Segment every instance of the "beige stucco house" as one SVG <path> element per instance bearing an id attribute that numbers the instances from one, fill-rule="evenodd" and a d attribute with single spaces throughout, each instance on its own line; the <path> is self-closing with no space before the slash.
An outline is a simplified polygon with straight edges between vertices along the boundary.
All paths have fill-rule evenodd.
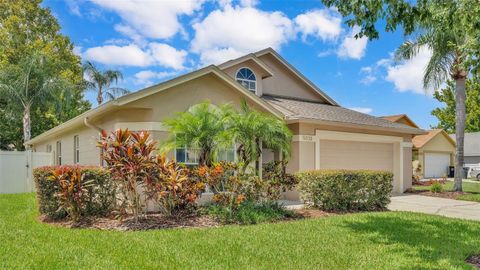
<path id="1" fill-rule="evenodd" d="M 412 141 L 413 145 L 413 160 L 418 161 L 420 171 L 419 174 L 425 178 L 435 178 L 442 177 L 446 175 L 448 176 L 448 167 L 454 165 L 455 151 L 456 145 L 454 140 L 442 129 L 434 129 L 432 130 L 428 130 L 428 133 L 414 136 Z M 384 116 L 383 118 L 393 122 L 405 124 L 418 128 L 418 127 L 405 113 L 400 115 Z"/>
<path id="2" fill-rule="evenodd" d="M 174 116 L 175 112 L 188 110 L 191 106 L 205 100 L 210 100 L 213 104 L 231 103 L 237 107 L 243 99 L 256 110 L 262 111 L 284 120 L 294 133 L 292 144 L 292 156 L 288 165 L 288 171 L 293 172 L 326 168 L 343 169 L 374 169 L 394 172 L 394 192 L 402 192 L 411 186 L 412 136 L 425 133 L 421 129 L 364 114 L 344 108 L 322 91 L 271 48 L 269 48 L 217 65 L 211 65 L 103 104 L 72 119 L 26 142 L 34 151 L 54 152 L 56 164 L 100 164 L 99 151 L 94 145 L 100 129 L 111 131 L 121 128 L 151 131 L 160 142 L 168 136 L 168 130 L 161 124 L 164 119 Z M 196 163 L 195 149 L 177 149 L 171 156 L 181 162 Z M 263 162 L 278 159 L 279 155 L 265 149 L 262 156 Z M 226 153 L 225 158 L 235 158 L 233 149 L 230 154 Z M 289 195 L 292 200 L 297 195 L 293 193 Z"/>

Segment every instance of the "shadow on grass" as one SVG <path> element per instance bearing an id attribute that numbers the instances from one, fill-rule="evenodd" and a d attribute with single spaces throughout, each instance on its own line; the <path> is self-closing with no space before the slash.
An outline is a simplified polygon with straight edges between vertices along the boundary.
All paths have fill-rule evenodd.
<path id="1" fill-rule="evenodd" d="M 420 214 L 413 219 L 410 213 L 408 218 L 401 213 L 395 216 L 379 215 L 368 215 L 361 221 L 347 222 L 344 226 L 355 233 L 363 236 L 373 243 L 386 246 L 393 249 L 393 252 L 406 255 L 416 265 L 416 269 L 436 268 L 438 269 L 449 268 L 472 269 L 471 266 L 465 263 L 465 259 L 470 255 L 480 253 L 480 223 L 470 222 Z"/>

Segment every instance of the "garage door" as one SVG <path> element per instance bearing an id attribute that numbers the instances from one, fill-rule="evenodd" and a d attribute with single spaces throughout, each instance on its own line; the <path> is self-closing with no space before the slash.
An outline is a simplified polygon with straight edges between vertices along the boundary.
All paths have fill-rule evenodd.
<path id="1" fill-rule="evenodd" d="M 444 153 L 425 153 L 424 176 L 424 177 L 428 178 L 437 177 L 441 177 L 447 174 L 448 167 L 450 164 L 450 154 Z"/>
<path id="2" fill-rule="evenodd" d="M 320 168 L 325 169 L 367 169 L 376 170 L 393 171 L 393 144 L 389 143 L 352 142 L 351 141 L 320 140 Z"/>

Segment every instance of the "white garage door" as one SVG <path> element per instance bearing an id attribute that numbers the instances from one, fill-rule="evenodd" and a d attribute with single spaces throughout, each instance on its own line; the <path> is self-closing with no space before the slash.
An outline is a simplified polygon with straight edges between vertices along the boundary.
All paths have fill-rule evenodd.
<path id="1" fill-rule="evenodd" d="M 393 144 L 389 143 L 380 143 L 360 142 L 346 141 L 324 140 L 320 140 L 320 168 L 325 169 L 367 169 L 376 170 L 393 171 Z"/>
<path id="2" fill-rule="evenodd" d="M 425 153 L 424 176 L 425 178 L 440 177 L 444 176 L 446 173 L 447 175 L 448 167 L 450 164 L 450 155 L 446 153 Z"/>

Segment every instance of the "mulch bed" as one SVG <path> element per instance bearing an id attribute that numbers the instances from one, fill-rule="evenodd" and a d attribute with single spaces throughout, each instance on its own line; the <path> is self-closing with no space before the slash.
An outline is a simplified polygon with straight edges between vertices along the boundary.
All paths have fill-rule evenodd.
<path id="1" fill-rule="evenodd" d="M 459 192 L 447 191 L 439 192 L 435 193 L 427 190 L 410 190 L 409 193 L 412 193 L 420 195 L 435 197 L 445 198 L 452 199 L 456 199 L 461 195 L 467 195 L 471 193 L 466 192 Z"/>
<path id="2" fill-rule="evenodd" d="M 478 269 L 480 269 L 480 255 L 473 255 L 469 257 L 464 261 L 474 266 Z"/>
<path id="3" fill-rule="evenodd" d="M 104 230 L 129 231 L 150 230 L 156 229 L 179 228 L 187 228 L 218 227 L 223 225 L 214 218 L 209 216 L 189 215 L 174 216 L 168 217 L 157 213 L 153 213 L 140 218 L 136 223 L 133 217 L 129 217 L 122 219 L 117 219 L 113 217 L 98 217 L 80 221 L 75 223 L 75 222 L 67 220 L 50 220 L 43 216 L 39 217 L 41 221 L 55 226 L 71 228 L 90 228 Z"/>
<path id="4" fill-rule="evenodd" d="M 295 210 L 295 213 L 300 216 L 298 217 L 305 218 L 312 218 L 325 217 L 330 216 L 337 215 L 337 213 L 330 212 L 326 212 L 318 209 L 308 208 L 304 208 L 306 209 L 301 209 Z"/>
<path id="5" fill-rule="evenodd" d="M 138 231 L 159 229 L 180 228 L 203 228 L 220 227 L 226 225 L 219 222 L 216 218 L 206 215 L 202 215 L 192 214 L 167 217 L 159 213 L 150 213 L 145 216 L 139 218 L 138 222 L 135 222 L 134 218 L 130 216 L 120 219 L 113 216 L 105 217 L 95 217 L 88 219 L 84 219 L 78 222 L 74 222 L 70 220 L 52 220 L 44 216 L 40 216 L 39 221 L 50 224 L 54 226 L 70 228 L 86 228 L 103 230 L 124 231 Z M 338 213 L 326 212 L 318 209 L 309 208 L 305 209 L 294 210 L 295 216 L 276 221 L 273 222 L 285 222 L 307 218 L 317 218 L 338 215 Z"/>

